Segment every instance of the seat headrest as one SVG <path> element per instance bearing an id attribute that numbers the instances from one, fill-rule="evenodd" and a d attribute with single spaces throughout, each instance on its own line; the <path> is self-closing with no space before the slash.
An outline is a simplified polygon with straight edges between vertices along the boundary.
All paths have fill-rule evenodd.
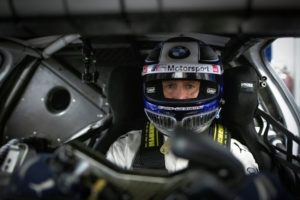
<path id="1" fill-rule="evenodd" d="M 252 67 L 248 66 L 241 66 L 225 70 L 224 75 L 224 97 L 225 103 L 223 107 L 223 111 L 222 112 L 223 118 L 226 122 L 241 125 L 246 125 L 253 122 L 253 118 L 256 110 L 258 106 L 258 100 L 257 95 L 258 97 L 259 78 L 256 71 Z"/>

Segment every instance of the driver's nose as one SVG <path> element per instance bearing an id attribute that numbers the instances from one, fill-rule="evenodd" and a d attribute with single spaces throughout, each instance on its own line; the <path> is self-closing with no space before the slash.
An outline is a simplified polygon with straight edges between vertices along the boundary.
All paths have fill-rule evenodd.
<path id="1" fill-rule="evenodd" d="M 185 99 L 187 99 L 187 93 L 184 89 L 184 88 L 180 86 L 178 87 L 177 88 L 175 92 L 175 96 L 174 94 L 175 98 L 176 99 L 182 99 L 180 100 Z"/>

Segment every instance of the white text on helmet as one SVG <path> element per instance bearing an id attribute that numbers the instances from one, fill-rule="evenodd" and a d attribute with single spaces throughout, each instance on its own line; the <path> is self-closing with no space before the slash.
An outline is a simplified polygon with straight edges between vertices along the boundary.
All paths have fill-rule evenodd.
<path id="1" fill-rule="evenodd" d="M 176 72 L 193 73 L 201 73 L 218 74 L 222 74 L 222 72 L 220 66 L 221 65 L 211 64 L 188 64 L 190 65 L 184 64 L 175 64 L 169 63 L 171 64 L 162 64 L 146 65 L 144 66 L 143 75 L 149 74 L 160 73 L 172 73 Z"/>

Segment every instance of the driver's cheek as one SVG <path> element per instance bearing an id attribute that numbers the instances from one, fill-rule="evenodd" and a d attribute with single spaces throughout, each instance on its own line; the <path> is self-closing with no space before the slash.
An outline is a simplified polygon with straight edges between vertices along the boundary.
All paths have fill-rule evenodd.
<path id="1" fill-rule="evenodd" d="M 199 91 L 197 90 L 192 90 L 189 95 L 189 98 L 197 98 Z"/>

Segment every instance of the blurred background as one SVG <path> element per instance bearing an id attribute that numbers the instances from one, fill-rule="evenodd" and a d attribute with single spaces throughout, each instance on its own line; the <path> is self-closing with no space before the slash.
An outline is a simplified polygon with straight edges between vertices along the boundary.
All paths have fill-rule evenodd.
<path id="1" fill-rule="evenodd" d="M 281 38 L 276 40 L 272 43 L 265 49 L 267 58 L 270 64 L 274 69 L 287 87 L 289 91 L 295 99 L 298 106 L 300 109 L 300 38 L 288 37 L 290 38 Z"/>

